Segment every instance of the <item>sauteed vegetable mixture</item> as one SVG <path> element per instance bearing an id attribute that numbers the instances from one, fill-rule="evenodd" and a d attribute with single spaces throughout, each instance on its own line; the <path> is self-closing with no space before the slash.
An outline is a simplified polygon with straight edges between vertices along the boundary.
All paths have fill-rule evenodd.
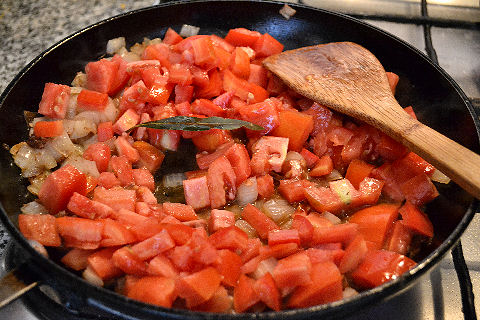
<path id="1" fill-rule="evenodd" d="M 373 127 L 336 113 L 291 91 L 262 66 L 262 58 L 283 51 L 283 45 L 268 34 L 237 28 L 229 31 L 225 38 L 214 35 L 195 35 L 184 38 L 170 28 L 162 39 L 147 40 L 126 50 L 124 38 L 111 39 L 106 47 L 109 57 L 88 63 L 84 72 L 79 72 L 71 85 L 46 83 L 37 114 L 27 113 L 31 138 L 10 148 L 15 162 L 30 181 L 29 190 L 39 198 L 24 206 L 18 218 L 19 227 L 24 236 L 61 253 L 61 262 L 94 284 L 105 286 L 134 299 L 160 306 L 212 312 L 253 312 L 307 307 L 339 300 L 396 278 L 414 266 L 414 254 L 434 236 L 433 226 L 421 207 L 439 195 L 431 179 L 445 180 L 444 176 L 421 158 Z M 140 127 L 135 125 L 182 115 L 199 118 L 218 117 L 244 120 L 262 127 L 260 131 L 249 129 L 190 131 Z M 386 75 L 394 92 L 399 77 L 387 71 Z M 408 106 L 404 111 L 415 117 L 413 109 Z"/>

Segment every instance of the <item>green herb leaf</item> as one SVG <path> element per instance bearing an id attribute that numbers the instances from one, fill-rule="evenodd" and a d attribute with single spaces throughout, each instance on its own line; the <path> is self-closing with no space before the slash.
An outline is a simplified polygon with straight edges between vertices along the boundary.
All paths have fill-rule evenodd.
<path id="1" fill-rule="evenodd" d="M 244 127 L 251 130 L 259 131 L 264 130 L 264 128 L 255 124 L 242 120 L 217 117 L 212 117 L 204 118 L 184 116 L 177 116 L 159 120 L 142 123 L 135 126 L 131 130 L 137 127 L 144 127 L 156 129 L 174 130 L 195 131 L 203 131 L 213 129 L 232 130 Z"/>

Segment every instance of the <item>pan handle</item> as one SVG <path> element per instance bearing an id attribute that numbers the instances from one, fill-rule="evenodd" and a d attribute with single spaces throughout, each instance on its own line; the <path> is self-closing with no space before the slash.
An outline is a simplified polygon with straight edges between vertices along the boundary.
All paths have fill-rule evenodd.
<path id="1" fill-rule="evenodd" d="M 26 262 L 9 272 L 4 276 L 0 280 L 0 309 L 4 307 L 13 301 L 31 290 L 39 285 L 39 281 L 26 281 L 27 279 L 19 274 L 24 274 L 24 270 L 28 262 Z"/>

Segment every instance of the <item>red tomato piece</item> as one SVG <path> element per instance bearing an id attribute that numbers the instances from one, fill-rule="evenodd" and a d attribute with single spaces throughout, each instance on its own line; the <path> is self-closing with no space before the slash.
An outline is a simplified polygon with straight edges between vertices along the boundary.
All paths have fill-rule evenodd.
<path id="1" fill-rule="evenodd" d="M 303 147 L 300 153 L 305 160 L 307 164 L 307 167 L 310 168 L 314 167 L 314 166 L 319 159 L 319 157 L 310 151 L 304 148 Z"/>
<path id="2" fill-rule="evenodd" d="M 192 206 L 179 203 L 174 203 L 166 202 L 164 203 L 163 204 L 163 209 L 166 214 L 173 216 L 179 220 L 182 221 L 186 221 L 197 220 L 198 218 Z"/>
<path id="3" fill-rule="evenodd" d="M 258 194 L 260 198 L 268 199 L 269 198 L 273 195 L 274 191 L 274 183 L 273 178 L 271 175 L 267 174 L 256 178 L 257 182 L 257 186 Z"/>
<path id="4" fill-rule="evenodd" d="M 340 211 L 345 205 L 341 198 L 334 192 L 330 188 L 311 186 L 304 189 L 304 194 L 307 199 L 309 203 L 316 211 L 321 212 L 327 211 L 332 213 L 336 213 Z"/>
<path id="5" fill-rule="evenodd" d="M 217 270 L 211 267 L 209 267 L 200 271 L 177 279 L 176 284 L 176 288 L 178 295 L 186 300 L 186 304 L 188 308 L 196 306 L 210 299 L 214 294 L 220 285 L 221 278 Z"/>
<path id="6" fill-rule="evenodd" d="M 271 133 L 272 135 L 281 137 L 285 137 L 289 139 L 289 150 L 292 150 L 300 152 L 313 129 L 314 123 L 313 117 L 307 114 L 299 112 L 295 110 L 287 110 L 279 112 L 278 116 L 279 124 L 275 127 Z"/>
<path id="7" fill-rule="evenodd" d="M 87 78 L 87 82 L 86 87 L 90 90 L 102 93 L 109 93 L 112 89 L 116 81 L 116 78 L 119 67 L 119 64 L 106 59 L 102 59 L 94 62 L 90 62 L 86 65 L 85 70 Z"/>
<path id="8" fill-rule="evenodd" d="M 207 174 L 207 179 L 209 191 L 210 200 L 210 204 L 212 209 L 218 208 L 224 206 L 226 203 L 226 199 L 233 200 L 236 194 L 236 177 L 232 167 L 230 163 L 224 156 L 218 158 L 209 166 Z"/>
<path id="9" fill-rule="evenodd" d="M 271 274 L 268 271 L 263 277 L 257 280 L 254 285 L 254 290 L 258 296 L 260 300 L 266 304 L 270 308 L 275 311 L 279 311 L 281 307 L 281 297 L 279 291 Z"/>
<path id="10" fill-rule="evenodd" d="M 232 251 L 227 249 L 218 250 L 218 258 L 214 265 L 214 266 L 222 277 L 222 283 L 227 286 L 231 287 L 235 287 L 239 278 L 241 274 L 240 269 L 243 263 L 241 257 L 237 254 Z"/>
<path id="11" fill-rule="evenodd" d="M 267 33 L 265 33 L 253 44 L 252 49 L 254 49 L 256 53 L 256 58 L 271 56 L 269 55 L 277 54 L 282 52 L 284 47 L 280 42 Z"/>
<path id="12" fill-rule="evenodd" d="M 241 215 L 243 219 L 249 223 L 257 232 L 261 239 L 267 239 L 270 231 L 279 230 L 279 228 L 273 220 L 268 217 L 262 212 L 252 205 L 248 203 L 244 208 Z"/>
<path id="13" fill-rule="evenodd" d="M 367 163 L 365 161 L 358 159 L 353 159 L 350 163 L 347 170 L 345 178 L 349 180 L 353 186 L 357 189 L 359 189 L 360 184 L 364 179 L 370 175 L 375 166 Z"/>
<path id="14" fill-rule="evenodd" d="M 117 177 L 116 177 L 114 173 L 110 172 L 101 172 L 97 182 L 99 187 L 100 186 L 107 189 L 108 189 L 112 188 L 116 186 L 120 186 L 121 184 Z"/>
<path id="15" fill-rule="evenodd" d="M 131 249 L 134 254 L 141 260 L 147 260 L 152 258 L 174 247 L 175 243 L 166 230 L 162 230 L 162 231 L 155 235 L 132 246 Z"/>
<path id="16" fill-rule="evenodd" d="M 41 244 L 45 246 L 52 246 L 57 247 L 61 245 L 61 240 L 57 230 L 56 221 L 55 217 L 51 215 L 47 214 L 18 214 L 18 222 L 19 228 L 21 232 L 25 237 L 25 238 L 38 241 Z"/>
<path id="17" fill-rule="evenodd" d="M 66 113 L 69 100 L 70 96 L 70 87 L 65 85 L 50 83 L 45 83 L 44 89 L 40 103 L 38 112 L 50 118 L 59 119 L 65 118 Z"/>
<path id="18" fill-rule="evenodd" d="M 109 189 L 98 187 L 94 190 L 93 200 L 98 201 L 105 204 L 113 209 L 113 210 L 118 211 L 123 208 L 131 211 L 135 211 L 136 194 L 135 190 L 128 190 L 120 187 L 116 187 Z"/>
<path id="19" fill-rule="evenodd" d="M 260 298 L 254 289 L 255 284 L 255 280 L 246 276 L 243 273 L 240 277 L 237 285 L 234 289 L 233 301 L 235 312 L 244 312 L 260 301 Z"/>
<path id="20" fill-rule="evenodd" d="M 208 72 L 208 80 L 209 78 L 208 84 L 205 85 L 196 89 L 195 94 L 196 98 L 201 98 L 210 99 L 214 97 L 219 96 L 223 91 L 223 80 L 221 75 L 219 71 L 215 68 Z"/>
<path id="21" fill-rule="evenodd" d="M 194 231 L 194 229 L 190 227 L 180 223 L 179 224 L 167 223 L 162 223 L 160 228 L 166 229 L 170 235 L 177 245 L 178 246 L 180 246 L 186 244 L 191 238 Z M 148 224 L 147 227 L 148 229 Z"/>
<path id="22" fill-rule="evenodd" d="M 396 74 L 392 72 L 386 72 L 387 79 L 391 90 L 393 94 L 395 94 L 397 83 L 398 85 L 399 80 L 399 76 Z"/>
<path id="23" fill-rule="evenodd" d="M 56 223 L 60 236 L 63 238 L 65 247 L 75 247 L 83 249 L 94 249 L 98 248 L 102 239 L 102 235 L 104 224 L 100 221 L 98 221 L 82 218 L 64 216 L 56 219 Z"/>
<path id="24" fill-rule="evenodd" d="M 122 186 L 126 186 L 134 184 L 133 175 L 133 169 L 131 164 L 126 156 L 112 156 L 109 162 L 109 167 L 110 171 L 113 171 L 119 180 Z"/>
<path id="25" fill-rule="evenodd" d="M 323 155 L 323 156 L 319 158 L 317 157 L 318 161 L 317 159 L 315 166 L 309 172 L 310 176 L 315 177 L 319 177 L 327 175 L 331 173 L 333 169 L 333 162 L 332 158 L 328 155 Z"/>
<path id="26" fill-rule="evenodd" d="M 233 140 L 231 135 L 229 131 L 225 130 L 216 129 L 212 129 L 205 132 L 200 133 L 200 134 L 193 137 L 192 141 L 198 150 L 201 151 L 213 152 L 218 149 L 222 145 Z"/>
<path id="27" fill-rule="evenodd" d="M 406 227 L 402 220 L 396 220 L 394 224 L 392 231 L 387 241 L 386 249 L 390 251 L 396 252 L 400 254 L 405 255 L 408 253 L 413 235 L 413 233 L 410 229 Z"/>
<path id="28" fill-rule="evenodd" d="M 127 72 L 127 61 L 123 59 L 120 55 L 116 54 L 112 57 L 111 61 L 117 66 L 115 76 L 108 91 L 108 94 L 112 96 L 116 94 L 122 89 L 124 88 L 130 78 L 130 76 Z"/>
<path id="29" fill-rule="evenodd" d="M 62 135 L 64 130 L 62 121 L 39 121 L 35 123 L 34 128 L 34 135 L 38 137 L 49 138 L 58 136 Z"/>
<path id="30" fill-rule="evenodd" d="M 159 66 L 149 66 L 151 67 L 146 67 L 141 70 L 141 77 L 146 87 L 150 88 L 154 85 L 165 87 L 167 85 L 168 79 L 168 73 L 161 74 Z"/>
<path id="31" fill-rule="evenodd" d="M 99 143 L 94 143 L 88 146 L 88 148 L 84 151 L 83 158 L 87 160 L 94 161 L 99 172 L 103 172 L 107 171 L 109 162 L 111 158 L 111 152 L 110 147 L 106 144 L 102 142 L 97 142 Z"/>
<path id="32" fill-rule="evenodd" d="M 143 302 L 167 308 L 171 308 L 176 296 L 175 280 L 169 278 L 154 276 L 147 276 L 139 279 L 130 287 L 126 294 L 130 298 Z"/>
<path id="33" fill-rule="evenodd" d="M 100 219 L 104 224 L 102 235 L 101 246 L 104 247 L 108 247 L 124 245 L 132 243 L 138 240 L 134 233 L 123 224 L 117 221 L 110 219 Z"/>
<path id="34" fill-rule="evenodd" d="M 361 204 L 376 204 L 381 195 L 382 189 L 385 183 L 384 181 L 379 180 L 372 178 L 366 177 L 359 183 L 359 192 L 361 193 L 360 200 Z"/>
<path id="35" fill-rule="evenodd" d="M 433 237 L 434 231 L 433 225 L 427 215 L 421 211 L 418 207 L 407 201 L 399 210 L 402 217 L 403 225 L 411 230 L 416 233 L 430 238 Z"/>
<path id="36" fill-rule="evenodd" d="M 129 247 L 125 246 L 115 251 L 112 256 L 112 260 L 115 266 L 120 269 L 127 274 L 139 276 L 143 276 L 147 275 L 147 263 L 143 261 L 133 253 L 133 252 Z"/>
<path id="37" fill-rule="evenodd" d="M 332 262 L 323 262 L 312 265 L 311 278 L 311 283 L 305 286 L 298 287 L 288 299 L 287 306 L 291 308 L 304 308 L 317 305 L 335 301 L 342 299 L 343 288 L 342 285 L 342 277 L 336 265 Z"/>
<path id="38" fill-rule="evenodd" d="M 380 140 L 375 146 L 375 151 L 382 157 L 387 160 L 393 161 L 400 158 L 404 156 L 408 153 L 408 149 L 400 143 L 391 138 L 384 133 L 380 133 Z"/>
<path id="39" fill-rule="evenodd" d="M 76 192 L 75 192 L 70 199 L 68 203 L 67 208 L 76 215 L 80 217 L 91 219 L 104 218 L 108 217 L 113 214 L 113 209 L 106 205 L 97 201 L 92 200 Z"/>
<path id="40" fill-rule="evenodd" d="M 344 203 L 345 207 L 351 207 L 349 208 L 355 207 L 362 204 L 361 199 L 361 193 L 355 189 L 348 179 L 338 179 L 340 180 L 330 181 L 329 184 L 330 189 L 339 196 L 342 202 Z"/>
<path id="41" fill-rule="evenodd" d="M 232 307 L 232 301 L 231 297 L 223 286 L 220 286 L 211 298 L 205 302 L 193 308 L 193 310 L 200 311 L 209 312 L 213 312 L 217 313 L 226 312 L 230 311 Z"/>
<path id="42" fill-rule="evenodd" d="M 213 233 L 221 229 L 221 228 L 225 228 L 233 226 L 235 223 L 235 215 L 233 212 L 226 210 L 213 209 L 210 214 L 208 222 L 209 230 L 212 234 Z"/>
<path id="43" fill-rule="evenodd" d="M 138 124 L 140 120 L 140 116 L 138 115 L 134 109 L 127 109 L 120 117 L 115 123 L 113 126 L 114 133 L 121 134 L 125 132 L 133 127 Z"/>
<path id="44" fill-rule="evenodd" d="M 306 250 L 306 252 L 309 257 L 312 264 L 320 263 L 329 261 L 334 263 L 338 266 L 345 253 L 345 251 L 344 250 L 340 248 L 336 249 L 314 248 L 310 248 Z M 340 247 L 342 246 L 340 243 Z"/>
<path id="45" fill-rule="evenodd" d="M 169 77 L 168 81 L 171 83 L 182 85 L 184 86 L 193 84 L 192 83 L 192 74 L 190 70 L 185 66 L 178 64 L 173 64 L 169 69 Z"/>
<path id="46" fill-rule="evenodd" d="M 85 89 L 82 89 L 77 98 L 77 106 L 82 109 L 88 110 L 99 111 L 103 111 L 107 105 L 108 101 L 108 94 L 89 90 Z"/>
<path id="47" fill-rule="evenodd" d="M 311 240 L 313 236 L 314 228 L 311 222 L 305 217 L 299 214 L 295 214 L 293 217 L 292 224 L 292 229 L 296 229 L 298 232 L 301 244 L 305 247 L 309 245 Z"/>
<path id="48" fill-rule="evenodd" d="M 71 196 L 76 192 L 82 195 L 86 195 L 87 180 L 85 174 L 84 174 L 71 165 L 65 165 L 48 176 L 43 183 L 38 195 L 39 200 L 47 209 L 51 214 L 55 214 L 65 209 Z"/>
<path id="49" fill-rule="evenodd" d="M 229 92 L 229 91 L 234 92 L 235 96 L 236 96 L 248 103 L 258 103 L 263 101 L 268 98 L 269 94 L 265 89 L 253 83 L 249 83 L 246 79 L 239 78 L 236 76 L 229 70 L 224 70 L 223 86 L 223 90 Z"/>
<path id="50" fill-rule="evenodd" d="M 404 196 L 408 201 L 417 206 L 421 206 L 426 203 L 431 201 L 436 198 L 439 194 L 435 186 L 430 179 L 426 174 L 420 174 L 403 183 L 400 187 Z"/>
<path id="51" fill-rule="evenodd" d="M 255 42 L 261 37 L 260 33 L 256 31 L 252 31 L 244 28 L 236 28 L 230 30 L 225 38 L 225 42 L 226 41 L 234 46 L 239 47 L 243 46 L 248 47 L 252 47 Z"/>
<path id="52" fill-rule="evenodd" d="M 263 66 L 250 63 L 249 66 L 250 67 L 249 74 L 247 81 L 251 83 L 253 83 L 263 88 L 266 88 L 268 83 L 268 73 L 266 69 Z"/>
<path id="53" fill-rule="evenodd" d="M 268 235 L 268 245 L 271 246 L 279 244 L 288 243 L 296 243 L 300 246 L 300 238 L 298 230 L 294 229 L 284 229 L 282 230 L 274 230 L 269 232 Z"/>
<path id="54" fill-rule="evenodd" d="M 398 253 L 384 250 L 374 250 L 368 252 L 364 260 L 351 274 L 353 281 L 359 286 L 366 288 L 372 288 L 383 284 L 388 281 L 396 279 L 402 275 L 405 272 L 414 267 L 417 264 L 409 258 Z"/>
<path id="55" fill-rule="evenodd" d="M 99 123 L 97 129 L 97 138 L 99 142 L 104 142 L 113 138 L 114 133 L 113 132 L 113 127 L 112 122 L 102 122 L 104 123 Z"/>
<path id="56" fill-rule="evenodd" d="M 152 174 L 159 169 L 162 163 L 165 156 L 162 151 L 150 144 L 146 142 L 142 141 L 135 141 L 132 145 L 139 153 L 140 158 L 137 164 L 138 167 L 148 169 Z"/>
<path id="57" fill-rule="evenodd" d="M 358 234 L 351 242 L 346 248 L 344 255 L 341 260 L 339 265 L 339 269 L 342 274 L 349 272 L 355 269 L 363 260 L 368 251 L 367 245 L 362 235 Z"/>
<path id="58" fill-rule="evenodd" d="M 391 229 L 394 221 L 397 220 L 399 205 L 397 204 L 391 204 L 383 203 L 385 204 L 380 204 L 360 210 L 352 215 L 349 220 L 350 222 L 358 225 L 359 231 L 364 237 L 365 240 L 370 241 L 376 244 L 377 248 L 381 248 L 383 245 L 387 234 Z"/>
<path id="59" fill-rule="evenodd" d="M 264 135 L 264 134 L 268 134 L 278 126 L 280 122 L 277 110 L 274 101 L 268 98 L 267 100 L 253 104 L 243 106 L 238 110 L 242 120 L 248 121 L 258 125 L 264 128 L 260 133 Z"/>
<path id="60" fill-rule="evenodd" d="M 218 249 L 228 249 L 234 251 L 238 250 L 242 251 L 246 249 L 248 242 L 248 235 L 242 230 L 235 226 L 230 227 L 222 228 L 217 231 L 211 235 L 210 234 L 209 241 Z"/>
<path id="61" fill-rule="evenodd" d="M 186 86 L 176 85 L 174 90 L 175 96 L 175 101 L 177 112 L 178 110 L 177 105 L 180 104 L 187 102 L 189 103 L 192 99 L 194 91 L 194 87 L 192 86 Z M 191 109 L 189 104 L 187 104 L 188 108 L 186 108 L 186 111 L 182 113 L 180 112 L 178 113 L 185 115 L 192 113 Z"/>
<path id="62" fill-rule="evenodd" d="M 146 101 L 152 104 L 159 105 L 165 104 L 167 103 L 172 92 L 174 88 L 174 84 L 170 84 L 162 85 L 154 83 L 149 89 L 147 94 Z"/>
<path id="63" fill-rule="evenodd" d="M 108 280 L 122 275 L 123 274 L 122 270 L 118 269 L 114 264 L 112 258 L 113 254 L 118 248 L 107 248 L 95 252 L 88 256 L 87 262 L 89 267 L 103 280 Z"/>
<path id="64" fill-rule="evenodd" d="M 159 255 L 158 255 L 149 262 L 147 271 L 151 275 L 164 277 L 174 279 L 178 276 L 178 272 L 173 264 L 168 258 L 161 254 Z"/>
<path id="65" fill-rule="evenodd" d="M 299 202 L 305 200 L 306 198 L 304 190 L 311 185 L 315 183 L 305 180 L 289 179 L 291 180 L 280 180 L 280 183 L 277 189 L 280 194 L 289 202 L 291 203 L 295 202 Z"/>
<path id="66" fill-rule="evenodd" d="M 250 164 L 252 169 L 252 173 L 259 176 L 269 173 L 272 170 L 276 172 L 281 172 L 282 166 L 286 157 L 288 149 L 288 138 L 268 136 L 262 136 L 252 147 L 252 153 L 253 153 Z"/>
<path id="67" fill-rule="evenodd" d="M 341 223 L 343 224 L 334 225 L 326 227 L 318 227 L 314 228 L 311 244 L 313 245 L 333 243 L 341 243 L 345 246 L 349 244 L 355 237 L 359 231 L 359 226 L 354 223 Z"/>
<path id="68" fill-rule="evenodd" d="M 236 76 L 240 78 L 247 79 L 249 78 L 250 70 L 250 58 L 246 51 L 242 48 L 240 47 L 236 47 L 233 52 L 231 56 L 230 65 L 230 69 Z"/>
<path id="69" fill-rule="evenodd" d="M 165 34 L 164 38 L 162 42 L 169 45 L 174 45 L 178 43 L 184 39 L 176 32 L 171 28 L 168 28 Z"/>
<path id="70" fill-rule="evenodd" d="M 301 250 L 301 252 L 285 258 L 278 261 L 278 262 L 274 269 L 272 274 L 276 284 L 280 289 L 290 289 L 295 287 L 300 286 L 308 285 L 312 280 L 310 275 L 312 266 L 309 258 L 305 252 Z"/>
<path id="71" fill-rule="evenodd" d="M 184 192 L 186 203 L 194 209 L 201 209 L 206 207 L 210 205 L 210 199 L 207 180 L 207 176 L 202 176 L 194 178 L 185 180 L 184 179 L 183 184 Z"/>

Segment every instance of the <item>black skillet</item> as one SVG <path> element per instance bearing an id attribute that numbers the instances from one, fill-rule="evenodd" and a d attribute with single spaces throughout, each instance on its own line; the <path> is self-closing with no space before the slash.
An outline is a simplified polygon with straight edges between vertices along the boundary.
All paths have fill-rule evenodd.
<path id="1" fill-rule="evenodd" d="M 0 150 L 0 191 L 1 211 L 0 218 L 19 245 L 31 255 L 28 265 L 29 272 L 36 280 L 53 288 L 61 298 L 67 310 L 83 318 L 96 318 L 105 313 L 114 318 L 199 318 L 232 319 L 274 318 L 293 319 L 335 317 L 357 314 L 364 308 L 386 301 L 404 291 L 422 275 L 431 270 L 457 242 L 478 208 L 478 202 L 454 184 L 438 187 L 442 195 L 427 206 L 427 211 L 435 227 L 436 234 L 433 243 L 421 253 L 418 265 L 409 272 L 396 280 L 347 300 L 305 309 L 255 314 L 229 315 L 218 315 L 155 307 L 134 301 L 108 290 L 93 286 L 51 260 L 45 258 L 32 249 L 17 229 L 17 215 L 22 204 L 32 200 L 26 189 L 26 181 L 20 178 L 20 171 L 12 163 L 8 148 L 28 137 L 22 110 L 37 111 L 44 83 L 51 82 L 69 84 L 77 72 L 83 69 L 87 61 L 96 60 L 104 55 L 107 40 L 121 36 L 125 36 L 129 45 L 142 41 L 144 37 L 162 37 L 169 26 L 178 31 L 183 23 L 199 26 L 204 34 L 214 33 L 223 37 L 230 28 L 241 27 L 268 33 L 284 44 L 287 49 L 335 41 L 352 41 L 360 44 L 374 53 L 387 70 L 397 73 L 401 80 L 397 89 L 397 99 L 402 106 L 412 105 L 421 121 L 470 149 L 479 153 L 478 132 L 480 125 L 465 95 L 458 86 L 446 73 L 413 47 L 383 31 L 347 16 L 322 10 L 293 5 L 297 12 L 289 21 L 279 14 L 281 3 L 249 1 L 203 1 L 190 3 L 169 3 L 121 15 L 101 22 L 78 32 L 53 46 L 30 63 L 10 84 L 0 98 L 0 117 L 2 121 L 0 140 L 5 147 Z"/>

